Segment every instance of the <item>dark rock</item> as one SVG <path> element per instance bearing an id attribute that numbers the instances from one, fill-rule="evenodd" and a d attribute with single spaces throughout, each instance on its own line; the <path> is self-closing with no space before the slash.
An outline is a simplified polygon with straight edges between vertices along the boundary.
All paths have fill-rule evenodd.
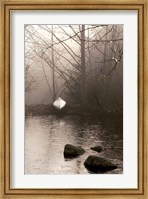
<path id="1" fill-rule="evenodd" d="M 96 147 L 91 147 L 91 149 L 99 153 L 103 150 L 103 147 L 101 146 L 94 146 Z"/>
<path id="2" fill-rule="evenodd" d="M 107 171 L 112 170 L 117 168 L 117 166 L 110 162 L 110 161 L 97 156 L 92 156 L 94 155 L 90 156 L 85 160 L 84 165 L 88 170 L 94 173 L 102 173 Z"/>
<path id="3" fill-rule="evenodd" d="M 85 153 L 85 150 L 79 146 L 69 145 L 71 144 L 66 144 L 64 150 L 64 157 L 66 158 L 70 158 L 79 157 L 77 156 L 81 155 Z"/>

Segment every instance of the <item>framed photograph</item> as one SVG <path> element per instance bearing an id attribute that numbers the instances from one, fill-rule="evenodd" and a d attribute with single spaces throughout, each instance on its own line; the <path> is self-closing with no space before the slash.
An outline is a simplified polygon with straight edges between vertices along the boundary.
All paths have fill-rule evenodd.
<path id="1" fill-rule="evenodd" d="M 147 71 L 147 48 L 148 44 L 146 35 L 147 25 L 147 0 L 142 0 L 138 2 L 134 0 L 128 2 L 124 0 L 98 1 L 59 1 L 11 0 L 5 1 L 1 0 L 1 44 L 0 87 L 1 91 L 0 102 L 0 110 L 1 168 L 1 198 L 82 198 L 128 198 L 147 199 L 147 193 L 147 140 Z"/>

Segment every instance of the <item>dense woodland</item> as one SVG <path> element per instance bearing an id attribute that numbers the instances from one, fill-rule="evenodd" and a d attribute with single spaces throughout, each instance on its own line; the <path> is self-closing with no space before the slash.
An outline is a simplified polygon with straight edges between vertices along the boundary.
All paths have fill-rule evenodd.
<path id="1" fill-rule="evenodd" d="M 25 80 L 26 102 L 27 105 L 39 105 L 44 104 L 51 105 L 59 97 L 63 98 L 67 103 L 68 106 L 78 106 L 89 107 L 92 109 L 105 112 L 122 112 L 123 106 L 123 25 L 105 25 L 100 25 L 25 25 Z"/>

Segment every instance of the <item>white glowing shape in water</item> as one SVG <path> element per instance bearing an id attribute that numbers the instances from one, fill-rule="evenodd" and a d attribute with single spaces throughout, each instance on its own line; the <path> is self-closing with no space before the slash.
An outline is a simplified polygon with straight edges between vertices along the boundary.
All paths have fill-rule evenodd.
<path id="1" fill-rule="evenodd" d="M 63 99 L 59 97 L 55 102 L 54 100 L 53 106 L 60 110 L 66 105 L 66 103 Z"/>

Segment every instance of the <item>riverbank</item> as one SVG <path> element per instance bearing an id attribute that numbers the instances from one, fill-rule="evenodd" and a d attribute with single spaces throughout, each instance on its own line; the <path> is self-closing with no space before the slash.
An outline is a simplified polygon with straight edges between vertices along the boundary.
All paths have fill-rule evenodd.
<path id="1" fill-rule="evenodd" d="M 83 117 L 92 117 L 90 118 L 98 117 L 98 116 L 102 118 L 106 117 L 119 118 L 117 119 L 121 118 L 122 120 L 123 116 L 123 115 L 122 111 L 115 111 L 109 112 L 100 110 L 95 107 L 88 106 L 86 107 L 79 105 L 68 106 L 68 105 L 61 110 L 58 110 L 51 105 L 47 105 L 42 104 L 38 105 L 33 105 L 35 106 L 30 105 L 26 105 L 25 108 L 25 113 L 26 117 L 29 116 L 46 116 L 50 115 L 63 116 L 67 115 Z"/>

